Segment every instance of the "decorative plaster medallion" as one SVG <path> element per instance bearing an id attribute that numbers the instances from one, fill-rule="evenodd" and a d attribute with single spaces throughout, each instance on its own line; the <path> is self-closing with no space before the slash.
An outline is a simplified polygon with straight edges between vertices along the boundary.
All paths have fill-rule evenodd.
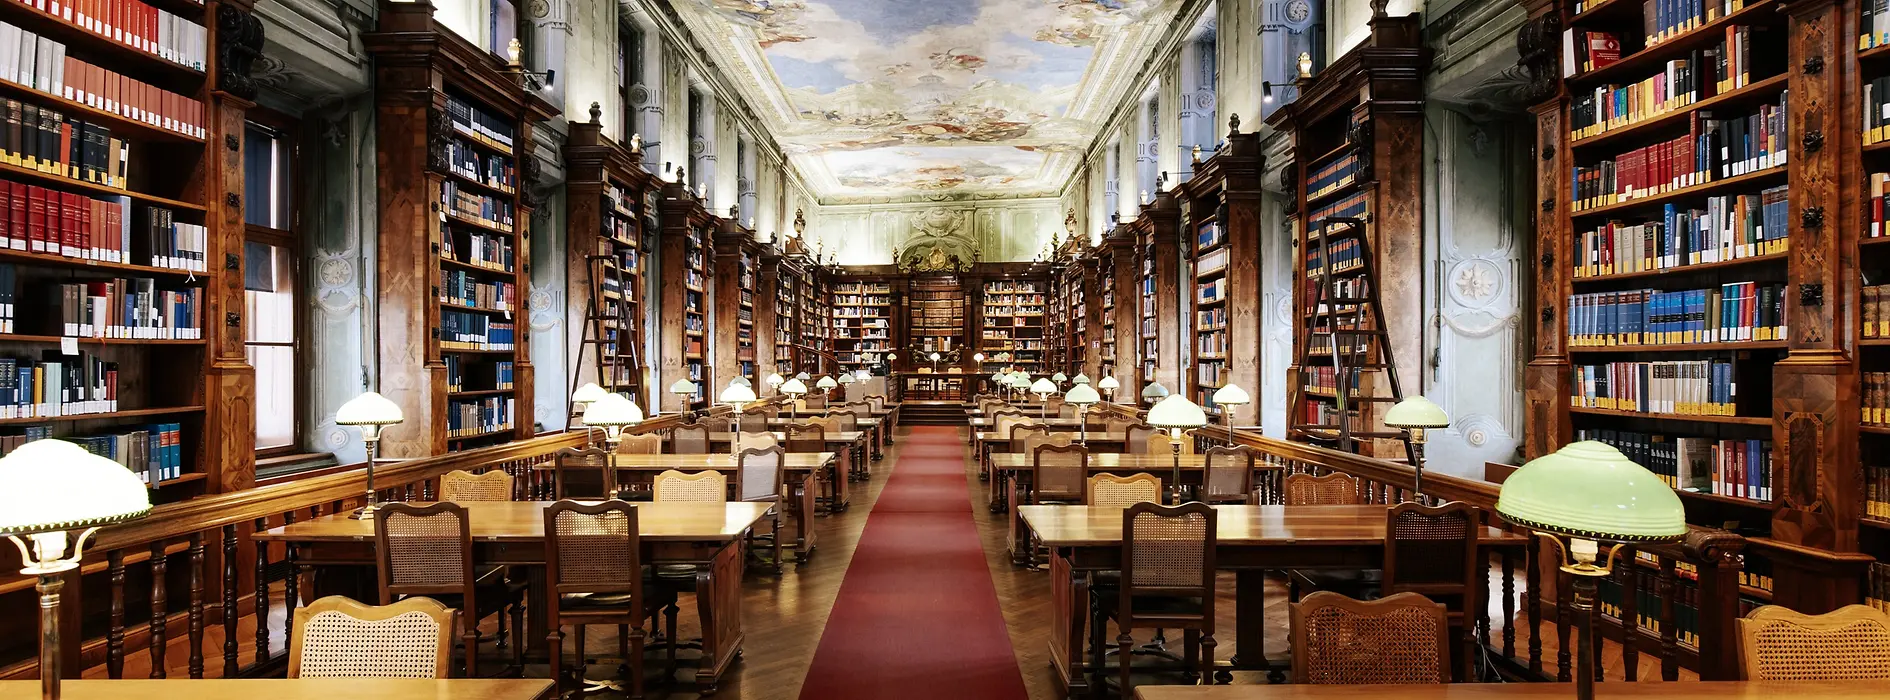
<path id="1" fill-rule="evenodd" d="M 544 0 L 534 0 L 528 4 L 528 16 L 534 19 L 542 19 L 546 17 L 550 14 L 550 4 Z"/>
<path id="2" fill-rule="evenodd" d="M 1468 446 L 1480 448 L 1496 440 L 1509 440 L 1512 436 L 1500 421 L 1487 414 L 1470 414 L 1454 420 L 1455 426 Z"/>
<path id="3" fill-rule="evenodd" d="M 317 428 L 319 442 L 331 452 L 340 450 L 348 445 L 351 436 L 348 430 L 334 423 L 334 417 L 331 413 Z"/>
<path id="4" fill-rule="evenodd" d="M 530 326 L 534 332 L 544 332 L 558 327 L 562 322 L 563 305 L 561 301 L 562 293 L 555 285 L 534 283 L 529 284 L 528 300 L 529 320 Z"/>
<path id="5" fill-rule="evenodd" d="M 1491 261 L 1480 258 L 1469 258 L 1456 264 L 1450 275 L 1452 282 L 1450 287 L 1453 300 L 1466 307 L 1479 308 L 1488 305 L 1497 295 L 1504 283 L 1502 271 Z"/>
<path id="6" fill-rule="evenodd" d="M 327 316 L 344 316 L 358 308 L 361 302 L 356 284 L 355 252 L 351 250 L 337 252 L 318 249 L 315 254 L 315 268 L 318 287 L 316 297 L 318 308 Z"/>

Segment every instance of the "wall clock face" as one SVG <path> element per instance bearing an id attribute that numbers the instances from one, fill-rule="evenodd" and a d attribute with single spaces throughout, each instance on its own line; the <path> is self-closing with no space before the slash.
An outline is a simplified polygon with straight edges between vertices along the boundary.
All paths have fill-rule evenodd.
<path id="1" fill-rule="evenodd" d="M 1305 21 L 1309 17 L 1310 11 L 1310 4 L 1305 0 L 1294 0 L 1293 2 L 1289 2 L 1286 8 L 1286 13 L 1287 19 L 1291 22 L 1297 23 Z"/>

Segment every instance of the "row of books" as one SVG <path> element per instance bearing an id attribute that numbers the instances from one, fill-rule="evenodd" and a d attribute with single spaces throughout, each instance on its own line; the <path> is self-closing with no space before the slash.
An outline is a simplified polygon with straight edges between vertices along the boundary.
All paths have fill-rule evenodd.
<path id="1" fill-rule="evenodd" d="M 1312 214 L 1307 220 L 1312 223 L 1314 230 L 1327 218 L 1336 217 L 1364 218 L 1369 213 L 1369 192 L 1360 192 L 1342 197 L 1333 202 L 1315 209 Z"/>
<path id="2" fill-rule="evenodd" d="M 203 139 L 207 132 L 203 104 L 194 98 L 159 88 L 69 56 L 65 44 L 0 21 L 0 79 L 169 131 Z"/>
<path id="3" fill-rule="evenodd" d="M 1000 309 L 1016 305 L 1034 305 L 1039 306 L 1045 303 L 1044 294 L 1028 292 L 1019 292 L 1019 293 L 994 299 L 988 299 L 985 303 L 987 309 Z"/>
<path id="4" fill-rule="evenodd" d="M 1866 516 L 1890 521 L 1890 465 L 1864 465 Z"/>
<path id="5" fill-rule="evenodd" d="M 512 232 L 514 224 L 514 204 L 502 198 L 464 190 L 454 181 L 442 182 L 442 204 L 450 211 L 460 217 L 477 221 L 505 232 Z"/>
<path id="6" fill-rule="evenodd" d="M 510 322 L 502 322 L 487 314 L 452 310 L 441 310 L 441 348 L 448 350 L 513 350 L 515 346 L 515 325 Z"/>
<path id="7" fill-rule="evenodd" d="M 835 286 L 831 291 L 836 295 L 881 294 L 888 294 L 892 291 L 890 284 L 878 283 L 843 283 Z"/>
<path id="8" fill-rule="evenodd" d="M 1226 240 L 1226 231 L 1219 221 L 1209 221 L 1201 224 L 1197 227 L 1195 242 L 1197 251 L 1208 249 L 1219 245 Z"/>
<path id="9" fill-rule="evenodd" d="M 1213 409 L 1211 396 L 1214 390 L 1219 388 L 1223 382 L 1226 371 L 1225 364 L 1220 362 L 1210 362 L 1197 365 L 1197 384 L 1201 387 L 1202 399 L 1199 403 L 1205 408 Z"/>
<path id="10" fill-rule="evenodd" d="M 460 399 L 449 400 L 446 413 L 448 433 L 449 438 L 465 437 L 513 429 L 515 398 L 508 396 L 496 396 L 470 400 Z"/>
<path id="11" fill-rule="evenodd" d="M 837 294 L 833 297 L 833 305 L 838 306 L 854 306 L 865 305 L 882 306 L 889 305 L 891 300 L 889 296 L 881 295 Z"/>
<path id="12" fill-rule="evenodd" d="M 1322 392 L 1326 395 L 1334 395 L 1338 390 L 1338 382 L 1340 375 L 1336 367 L 1328 365 L 1305 367 L 1301 371 L 1308 388 Z M 1361 371 L 1357 368 L 1348 368 L 1346 375 L 1349 396 L 1359 397 L 1358 386 Z"/>
<path id="13" fill-rule="evenodd" d="M 1371 428 L 1358 411 L 1357 404 L 1351 404 L 1347 410 L 1341 412 L 1335 404 L 1316 400 L 1308 400 L 1303 402 L 1301 410 L 1302 423 L 1314 426 L 1335 426 L 1345 424 L 1352 433 L 1370 432 Z M 1336 428 L 1326 428 L 1325 430 L 1336 430 Z"/>
<path id="14" fill-rule="evenodd" d="M 1226 279 L 1216 279 L 1197 284 L 1197 293 L 1196 302 L 1205 304 L 1222 301 L 1227 283 Z"/>
<path id="15" fill-rule="evenodd" d="M 494 235 L 471 231 L 449 231 L 443 238 L 442 255 L 459 263 L 501 272 L 514 272 L 515 254 L 510 236 Z"/>
<path id="16" fill-rule="evenodd" d="M 1212 331 L 1197 334 L 1197 352 L 1204 356 L 1224 356 L 1228 351 L 1227 335 L 1226 331 Z"/>
<path id="17" fill-rule="evenodd" d="M 1341 274 L 1363 268 L 1363 250 L 1359 240 L 1354 238 L 1329 241 L 1326 246 L 1310 246 L 1305 258 L 1306 262 L 1306 277 L 1315 279 L 1323 274 Z"/>
<path id="18" fill-rule="evenodd" d="M 1862 140 L 1865 145 L 1880 143 L 1890 138 L 1890 76 L 1874 78 L 1864 83 L 1863 106 Z"/>
<path id="19" fill-rule="evenodd" d="M 54 176 L 122 189 L 127 187 L 129 144 L 121 138 L 115 138 L 109 127 L 68 116 L 62 111 L 40 106 L 28 101 L 5 99 L 5 126 L 0 131 L 0 162 Z"/>
<path id="20" fill-rule="evenodd" d="M 1634 605 L 1635 619 L 1623 621 L 1623 625 L 1632 625 L 1657 634 L 1664 634 L 1667 623 L 1662 620 L 1666 606 L 1671 605 L 1673 616 L 1672 625 L 1675 638 L 1680 644 L 1699 645 L 1700 611 L 1699 589 L 1697 585 L 1686 584 L 1673 586 L 1670 598 L 1662 598 L 1658 584 L 1659 571 L 1631 565 L 1625 575 L 1636 577 L 1634 590 L 1630 592 L 1614 575 L 1597 579 L 1596 607 L 1599 612 L 1619 620 L 1626 612 L 1627 601 L 1631 599 Z"/>
<path id="21" fill-rule="evenodd" d="M 1727 39 L 1714 46 L 1690 52 L 1686 57 L 1665 62 L 1654 75 L 1631 84 L 1607 84 L 1573 94 L 1570 107 L 1571 138 L 1585 138 L 1628 126 L 1681 109 L 1700 101 L 1742 88 L 1765 78 L 1776 66 L 1761 65 L 1755 81 L 1749 46 L 1752 27 L 1727 27 Z"/>
<path id="22" fill-rule="evenodd" d="M 1215 308 L 1197 311 L 1195 324 L 1197 329 L 1217 328 L 1225 325 L 1227 321 L 1227 310 L 1223 307 Z"/>
<path id="23" fill-rule="evenodd" d="M 1737 406 L 1738 390 L 1733 360 L 1715 358 L 1696 360 L 1651 361 L 1627 361 L 1574 366 L 1572 407 L 1668 415 L 1734 416 Z"/>
<path id="24" fill-rule="evenodd" d="M 1859 2 L 1860 14 L 1859 32 L 1860 31 L 1858 49 L 1863 50 L 1890 44 L 1890 5 L 1874 0 Z"/>
<path id="25" fill-rule="evenodd" d="M 1041 305 L 1009 305 L 1007 306 L 985 306 L 984 313 L 987 318 L 987 325 L 1025 325 L 1026 322 L 1017 320 L 1023 318 L 1041 317 L 1045 312 L 1045 307 Z"/>
<path id="26" fill-rule="evenodd" d="M 5 248 L 87 260 L 139 264 L 170 269 L 201 272 L 206 270 L 207 229 L 201 225 L 178 222 L 172 209 L 161 207 L 134 207 L 128 197 L 98 198 L 0 179 L 0 242 Z"/>
<path id="27" fill-rule="evenodd" d="M 1890 225 L 1885 222 L 1890 219 L 1890 208 L 1885 205 L 1886 194 L 1890 194 L 1890 173 L 1870 173 L 1868 177 L 1870 198 L 1862 212 L 1865 225 L 1864 234 L 1865 238 L 1881 238 L 1890 235 Z"/>
<path id="28" fill-rule="evenodd" d="M 1328 322 L 1315 325 L 1312 333 L 1306 340 L 1308 351 L 1315 356 L 1329 359 L 1335 352 L 1351 356 L 1369 352 L 1370 345 L 1366 336 L 1359 334 L 1344 334 L 1345 341 L 1341 343 L 1333 332 L 1334 324 Z M 1359 324 L 1347 322 L 1336 324 L 1340 331 L 1357 329 Z"/>
<path id="29" fill-rule="evenodd" d="M 1569 344 L 1579 347 L 1592 347 L 1777 340 L 1785 339 L 1784 284 L 1739 282 L 1708 289 L 1673 291 L 1647 289 L 1570 295 L 1567 327 Z"/>
<path id="30" fill-rule="evenodd" d="M 1035 282 L 1000 281 L 1002 282 L 985 282 L 984 291 L 986 295 L 1001 294 L 1036 293 L 1041 291 Z"/>
<path id="31" fill-rule="evenodd" d="M 118 278 L 80 283 L 49 284 L 37 292 L 44 309 L 42 314 L 31 316 L 19 327 L 29 333 L 67 337 L 133 339 L 202 340 L 201 288 L 159 289 L 151 278 Z M 0 289 L 0 299 L 16 299 L 21 292 L 14 285 Z M 16 312 L 20 306 L 10 301 L 0 304 L 7 312 Z M 12 274 L 6 274 L 8 283 L 17 283 Z"/>
<path id="32" fill-rule="evenodd" d="M 1577 263 L 1573 276 L 1579 278 L 1660 270 L 1781 253 L 1788 249 L 1788 191 L 1784 185 L 1749 194 L 1708 197 L 1706 207 L 1683 210 L 1672 204 L 1665 205 L 1660 219 L 1631 224 L 1612 219 L 1592 230 L 1576 233 Z"/>
<path id="33" fill-rule="evenodd" d="M 509 390 L 514 388 L 514 363 L 510 360 L 491 362 L 468 356 L 449 354 L 443 357 L 447 378 L 448 392 L 495 390 Z M 468 388 L 469 382 L 478 386 Z"/>
<path id="34" fill-rule="evenodd" d="M 139 476 L 149 486 L 182 476 L 182 429 L 180 423 L 164 423 L 142 426 L 126 431 L 102 435 L 67 437 L 62 439 L 75 443 L 93 454 L 111 459 Z"/>
<path id="35" fill-rule="evenodd" d="M 1577 211 L 1664 194 L 1671 191 L 1780 166 L 1786 164 L 1784 93 L 1778 103 L 1761 106 L 1755 113 L 1721 120 L 1702 110 L 1690 114 L 1689 135 L 1638 148 L 1589 166 L 1574 166 L 1573 195 Z"/>
<path id="36" fill-rule="evenodd" d="M 207 34 L 203 26 L 187 19 L 136 0 L 19 0 L 20 4 L 57 17 L 103 38 L 199 71 L 204 71 L 207 51 Z"/>
<path id="37" fill-rule="evenodd" d="M 1861 335 L 1866 338 L 1890 338 L 1890 285 L 1875 285 L 1863 287 L 1863 302 L 1861 312 L 1862 320 Z"/>
<path id="38" fill-rule="evenodd" d="M 1870 562 L 1867 576 L 1867 589 L 1865 593 L 1865 604 L 1875 609 L 1890 614 L 1890 564 L 1879 562 Z M 1890 44 L 1890 37 L 1886 37 L 1885 41 Z"/>
<path id="39" fill-rule="evenodd" d="M 508 312 L 517 307 L 516 285 L 510 282 L 498 281 L 483 281 L 464 271 L 447 271 L 442 274 L 441 301 L 498 312 Z"/>
<path id="40" fill-rule="evenodd" d="M 1671 487 L 1690 491 L 1761 500 L 1770 500 L 1771 442 L 1763 439 L 1720 439 L 1598 429 L 1577 429 L 1575 440 L 1595 440 L 1614 446 L 1630 459 L 1652 471 Z"/>
<path id="41" fill-rule="evenodd" d="M 476 139 L 508 147 L 513 146 L 515 128 L 513 123 L 497 115 L 492 114 L 455 95 L 448 94 L 447 99 L 447 114 L 454 129 Z"/>
<path id="42" fill-rule="evenodd" d="M 1890 372 L 1876 371 L 1861 372 L 1863 391 L 1861 403 L 1862 421 L 1867 424 L 1882 425 L 1890 425 Z"/>
<path id="43" fill-rule="evenodd" d="M 1358 177 L 1361 163 L 1356 153 L 1349 153 L 1309 173 L 1306 180 L 1306 197 L 1310 200 L 1351 185 Z"/>
<path id="44" fill-rule="evenodd" d="M 472 147 L 469 142 L 457 138 L 448 141 L 448 166 L 451 171 L 461 176 L 501 190 L 513 190 L 517 187 L 516 173 L 512 159 L 503 156 L 487 154 Z"/>
<path id="45" fill-rule="evenodd" d="M 118 365 L 84 350 L 75 355 L 66 355 L 57 350 L 46 350 L 38 360 L 27 358 L 0 358 L 0 419 L 49 418 L 114 412 L 118 410 Z"/>

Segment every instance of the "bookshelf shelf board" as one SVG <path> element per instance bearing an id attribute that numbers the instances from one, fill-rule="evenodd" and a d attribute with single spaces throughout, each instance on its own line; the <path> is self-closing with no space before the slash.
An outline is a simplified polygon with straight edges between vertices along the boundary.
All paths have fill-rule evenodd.
<path id="1" fill-rule="evenodd" d="M 1890 425 L 1864 424 L 1860 424 L 1859 429 L 1860 433 L 1883 435 L 1890 435 Z"/>
<path id="2" fill-rule="evenodd" d="M 1572 278 L 1572 283 L 1578 285 L 1593 283 L 1637 279 L 1667 275 L 1681 275 L 1696 272 L 1774 262 L 1781 262 L 1787 259 L 1789 252 L 1782 252 L 1716 262 L 1694 264 L 1633 272 Z"/>
<path id="3" fill-rule="evenodd" d="M 1885 346 L 1890 346 L 1890 338 L 1861 338 L 1857 341 L 1860 346 L 1872 347 Z"/>
<path id="4" fill-rule="evenodd" d="M 517 195 L 515 190 L 488 184 L 475 178 L 464 175 L 456 171 L 448 170 L 440 173 L 447 178 L 493 195 L 510 198 Z"/>
<path id="5" fill-rule="evenodd" d="M 1866 50 L 1859 51 L 1856 56 L 1859 62 L 1883 60 L 1890 57 L 1890 44 L 1877 46 Z"/>
<path id="6" fill-rule="evenodd" d="M 1763 341 L 1733 341 L 1690 343 L 1624 345 L 1606 346 L 1569 346 L 1569 354 L 1635 353 L 1640 352 L 1678 352 L 1740 350 L 1778 350 L 1787 348 L 1788 340 L 1767 340 Z"/>
<path id="7" fill-rule="evenodd" d="M 513 428 L 508 427 L 459 436 L 449 436 L 448 441 L 466 441 L 512 433 Z"/>
<path id="8" fill-rule="evenodd" d="M 1357 148 L 1357 144 L 1347 139 L 1347 141 L 1325 152 L 1311 158 L 1307 162 L 1309 169 L 1315 169 Z"/>
<path id="9" fill-rule="evenodd" d="M 493 389 L 487 390 L 448 391 L 449 398 L 462 397 L 470 397 L 491 396 L 511 394 L 516 391 L 513 389 Z"/>
<path id="10" fill-rule="evenodd" d="M 141 139 L 177 143 L 204 144 L 203 139 L 190 135 L 162 128 L 112 112 L 97 108 L 50 93 L 8 81 L 0 81 L 0 92 L 16 95 L 21 99 L 45 106 L 50 106 L 70 116 L 79 116 L 88 121 L 110 127 L 115 132 L 126 132 Z"/>
<path id="11" fill-rule="evenodd" d="M 1614 143 L 1630 136 L 1644 133 L 1650 130 L 1677 124 L 1685 125 L 1691 112 L 1742 104 L 1774 95 L 1786 86 L 1789 76 L 1782 74 L 1752 83 L 1744 87 L 1693 103 L 1641 121 L 1605 131 L 1601 133 L 1572 141 L 1570 147 L 1577 150 Z"/>
<path id="12" fill-rule="evenodd" d="M 201 472 L 186 473 L 174 478 L 161 480 L 155 485 L 159 488 L 183 485 L 207 479 L 207 475 Z"/>
<path id="13" fill-rule="evenodd" d="M 478 273 L 483 273 L 507 277 L 512 277 L 515 273 L 511 271 L 464 262 L 441 255 L 440 259 L 443 265 Z"/>
<path id="14" fill-rule="evenodd" d="M 1861 151 L 1867 155 L 1875 155 L 1890 152 L 1890 140 L 1887 140 L 1869 144 L 1862 146 Z"/>
<path id="15" fill-rule="evenodd" d="M 6 3 L 11 10 L 0 13 L 0 17 L 42 37 L 50 38 L 65 44 L 73 57 L 85 59 L 90 63 L 109 67 L 113 70 L 178 93 L 189 95 L 197 94 L 206 77 L 205 72 L 163 58 L 154 53 L 141 50 L 92 32 L 53 14 L 22 3 Z M 201 16 L 191 19 L 201 20 Z"/>
<path id="16" fill-rule="evenodd" d="M 205 277 L 204 273 L 192 273 L 187 271 L 142 265 L 82 259 L 42 253 L 4 249 L 0 249 L 0 259 L 15 260 L 44 264 L 89 268 L 101 270 L 157 276 L 172 276 L 182 278 L 196 278 L 194 284 L 201 284 Z"/>
<path id="17" fill-rule="evenodd" d="M 1873 238 L 1861 238 L 1859 242 L 1860 246 L 1868 247 L 1872 247 L 1890 243 L 1890 236 L 1882 236 Z"/>
<path id="18" fill-rule="evenodd" d="M 1890 530 L 1890 519 L 1866 516 L 1860 518 L 1861 524 L 1865 526 L 1879 529 Z"/>
<path id="19" fill-rule="evenodd" d="M 1767 0 L 1757 0 L 1738 10 L 1706 23 L 1697 28 L 1631 54 L 1610 65 L 1577 74 L 1567 79 L 1572 91 L 1574 85 L 1590 85 L 1611 80 L 1633 82 L 1631 77 L 1655 69 L 1666 61 L 1682 57 L 1695 49 L 1704 47 L 1724 38 L 1726 27 L 1738 25 L 1770 25 L 1781 21 L 1774 3 Z"/>
<path id="20" fill-rule="evenodd" d="M 1307 197 L 1305 206 L 1309 208 L 1327 201 L 1336 199 L 1344 195 L 1350 194 L 1375 183 L 1372 181 L 1359 178 L 1345 185 L 1334 188 L 1320 195 Z"/>
<path id="21" fill-rule="evenodd" d="M 495 225 L 464 216 L 456 212 L 448 211 L 446 215 L 446 220 L 454 224 L 466 226 L 474 228 L 497 235 L 508 236 L 513 236 L 514 232 L 503 229 Z"/>
<path id="22" fill-rule="evenodd" d="M 81 345 L 134 345 L 138 346 L 155 345 L 182 346 L 201 346 L 207 344 L 207 340 L 200 339 L 192 340 L 164 339 L 133 339 L 81 337 L 76 340 Z M 59 343 L 64 339 L 60 336 L 40 335 L 0 334 L 0 342 L 45 343 Z"/>
<path id="23" fill-rule="evenodd" d="M 1695 422 L 1763 426 L 1769 426 L 1773 423 L 1770 417 L 1663 414 L 1594 408 L 1570 407 L 1569 412 L 1577 414 L 1608 416 L 1669 421 Z"/>
<path id="24" fill-rule="evenodd" d="M 204 406 L 200 405 L 174 407 L 133 409 L 109 412 L 50 417 L 0 419 L 0 425 L 22 425 L 120 419 L 152 416 L 173 415 L 204 412 Z"/>
<path id="25" fill-rule="evenodd" d="M 458 124 L 454 124 L 452 134 L 471 143 L 475 147 L 503 157 L 516 158 L 515 148 L 470 130 Z"/>
<path id="26" fill-rule="evenodd" d="M 1605 16 L 1640 10 L 1641 4 L 1629 0 L 1604 0 L 1571 17 L 1571 25 Z"/>
<path id="27" fill-rule="evenodd" d="M 1773 502 L 1755 499 L 1692 491 L 1681 489 L 1675 489 L 1675 492 L 1683 498 L 1736 506 L 1767 510 L 1772 510 Z"/>
<path id="28" fill-rule="evenodd" d="M 1226 303 L 1227 298 L 1223 297 L 1218 299 L 1210 300 L 1196 300 L 1197 307 L 1206 307 L 1217 306 Z"/>
<path id="29" fill-rule="evenodd" d="M 517 352 L 512 349 L 458 349 L 442 347 L 441 354 L 462 354 L 485 355 L 513 355 Z"/>
<path id="30" fill-rule="evenodd" d="M 1674 189 L 1664 193 L 1572 212 L 1571 218 L 1578 220 L 1625 211 L 1653 208 L 1685 198 L 1718 193 L 1725 190 L 1736 189 L 1763 181 L 1782 180 L 1787 174 L 1788 164 L 1692 186 Z"/>
<path id="31" fill-rule="evenodd" d="M 506 314 L 511 312 L 509 310 L 485 308 L 443 301 L 438 304 L 442 308 L 474 312 L 497 314 Z"/>
<path id="32" fill-rule="evenodd" d="M 54 189 L 80 191 L 105 195 L 120 196 L 127 196 L 136 201 L 176 209 L 199 212 L 205 211 L 201 205 L 88 182 L 81 180 L 46 173 L 33 169 L 4 163 L 0 163 L 0 177 L 15 176 L 33 179 L 34 183 L 48 185 Z"/>

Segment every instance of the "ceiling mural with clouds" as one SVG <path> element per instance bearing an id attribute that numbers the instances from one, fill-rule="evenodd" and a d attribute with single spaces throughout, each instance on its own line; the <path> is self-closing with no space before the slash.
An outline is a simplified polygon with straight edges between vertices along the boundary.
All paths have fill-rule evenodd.
<path id="1" fill-rule="evenodd" d="M 1079 164 L 1081 155 L 1182 3 L 1178 0 L 691 0 L 675 4 L 725 72 L 737 76 L 747 97 L 821 199 L 830 202 L 944 201 L 975 198 L 1044 196 L 1056 192 Z"/>

